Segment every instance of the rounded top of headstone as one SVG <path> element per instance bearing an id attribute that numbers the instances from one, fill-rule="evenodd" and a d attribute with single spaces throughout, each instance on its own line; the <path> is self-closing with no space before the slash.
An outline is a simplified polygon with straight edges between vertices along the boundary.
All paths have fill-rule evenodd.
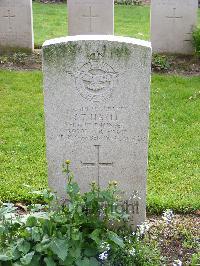
<path id="1" fill-rule="evenodd" d="M 112 35 L 77 35 L 75 36 L 70 36 L 58 38 L 47 40 L 44 43 L 42 47 L 44 48 L 45 47 L 52 45 L 60 44 L 64 43 L 80 41 L 102 41 L 115 42 L 131 44 L 145 47 L 150 48 L 151 48 L 151 42 L 133 38 L 129 37 L 116 36 Z"/>

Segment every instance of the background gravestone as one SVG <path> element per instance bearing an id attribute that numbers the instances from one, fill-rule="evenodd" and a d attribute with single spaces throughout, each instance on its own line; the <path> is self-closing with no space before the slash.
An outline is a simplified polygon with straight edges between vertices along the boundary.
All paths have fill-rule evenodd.
<path id="1" fill-rule="evenodd" d="M 33 34 L 32 11 L 32 0 L 0 0 L 0 46 L 7 48 L 11 47 L 16 48 L 25 48 L 33 51 L 34 46 L 33 39 Z"/>
<path id="2" fill-rule="evenodd" d="M 46 128 L 48 174 L 50 187 L 57 191 L 60 196 L 64 196 L 65 178 L 62 172 L 62 166 L 66 159 L 73 161 L 71 167 L 82 191 L 88 191 L 90 182 L 95 181 L 104 188 L 110 180 L 117 180 L 121 189 L 126 192 L 125 198 L 129 199 L 133 192 L 142 200 L 135 202 L 134 224 L 145 220 L 146 182 L 149 112 L 149 95 L 151 64 L 151 48 L 149 42 L 129 38 L 109 36 L 75 36 L 46 41 L 43 46 L 43 60 Z"/>
<path id="3" fill-rule="evenodd" d="M 67 4 L 68 6 L 68 34 L 71 35 L 109 35 L 114 33 L 114 0 L 68 0 Z"/>
<path id="4" fill-rule="evenodd" d="M 187 54 L 191 54 L 195 51 L 192 45 L 192 32 L 197 22 L 198 0 L 151 0 L 151 39 L 153 52 Z"/>

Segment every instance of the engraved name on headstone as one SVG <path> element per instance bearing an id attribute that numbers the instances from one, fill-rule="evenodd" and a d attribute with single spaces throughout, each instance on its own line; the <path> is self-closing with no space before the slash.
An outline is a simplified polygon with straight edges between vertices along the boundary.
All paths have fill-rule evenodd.
<path id="1" fill-rule="evenodd" d="M 33 51 L 34 46 L 33 41 L 33 34 L 32 11 L 32 0 L 1 0 L 0 3 L 0 46 L 8 48 L 25 48 Z"/>
<path id="2" fill-rule="evenodd" d="M 151 0 L 151 39 L 153 52 L 168 53 L 189 54 L 193 54 L 194 50 L 192 43 L 192 32 L 197 22 L 198 0 Z"/>
<path id="3" fill-rule="evenodd" d="M 114 30 L 114 0 L 68 0 L 67 4 L 68 6 L 68 33 L 70 36 L 75 35 L 102 35 L 113 34 Z"/>
<path id="4" fill-rule="evenodd" d="M 125 195 L 127 202 L 127 208 L 131 209 L 130 200 L 133 193 L 138 195 L 139 203 L 133 196 L 134 207 L 133 221 L 135 225 L 145 220 L 146 181 L 148 138 L 149 104 L 149 95 L 151 64 L 151 43 L 130 38 L 107 36 L 75 36 L 46 41 L 43 46 L 43 60 L 44 82 L 47 152 L 49 184 L 61 197 L 65 195 L 64 189 L 66 180 L 61 168 L 66 159 L 72 160 L 71 168 L 83 192 L 88 191 L 90 182 L 94 181 L 102 187 L 108 186 L 109 181 L 116 180 Z"/>

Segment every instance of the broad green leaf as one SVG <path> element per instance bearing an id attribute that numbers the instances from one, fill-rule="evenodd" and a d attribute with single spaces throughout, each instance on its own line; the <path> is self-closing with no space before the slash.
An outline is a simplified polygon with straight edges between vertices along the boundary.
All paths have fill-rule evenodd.
<path id="1" fill-rule="evenodd" d="M 0 255 L 0 261 L 7 261 L 11 260 L 11 257 L 7 255 L 1 254 Z"/>
<path id="2" fill-rule="evenodd" d="M 27 253 L 24 257 L 23 256 L 20 260 L 23 266 L 24 265 L 29 265 L 30 264 L 35 252 L 34 251 L 29 253 Z"/>
<path id="3" fill-rule="evenodd" d="M 42 227 L 44 234 L 51 235 L 52 235 L 52 232 L 55 226 L 50 220 L 46 219 L 40 219 L 40 223 L 42 224 Z"/>
<path id="4" fill-rule="evenodd" d="M 40 255 L 34 255 L 32 259 L 30 264 L 28 265 L 31 266 L 41 266 L 41 265 L 40 261 L 41 257 Z"/>
<path id="5" fill-rule="evenodd" d="M 71 235 L 72 239 L 76 241 L 80 240 L 82 236 L 82 233 L 77 230 L 77 231 L 74 230 Z"/>
<path id="6" fill-rule="evenodd" d="M 17 246 L 18 250 L 22 252 L 23 254 L 27 254 L 29 252 L 30 248 L 30 243 L 22 239 L 18 242 Z"/>
<path id="7" fill-rule="evenodd" d="M 94 197 L 93 193 L 88 193 L 86 199 L 87 204 L 88 203 L 92 201 L 94 198 Z"/>
<path id="8" fill-rule="evenodd" d="M 97 250 L 94 248 L 86 248 L 84 251 L 84 255 L 87 257 L 93 257 L 97 254 Z"/>
<path id="9" fill-rule="evenodd" d="M 0 235 L 2 235 L 4 233 L 5 229 L 5 227 L 1 225 L 0 226 Z"/>
<path id="10" fill-rule="evenodd" d="M 52 240 L 50 244 L 50 248 L 55 255 L 56 255 L 63 261 L 65 260 L 68 254 L 68 242 L 67 240 L 55 239 L 53 240 Z"/>
<path id="11" fill-rule="evenodd" d="M 90 261 L 90 266 L 100 266 L 100 263 L 95 259 L 97 258 L 92 257 L 94 258 L 90 258 L 89 263 Z"/>
<path id="12" fill-rule="evenodd" d="M 49 237 L 46 235 L 45 235 L 42 240 L 42 241 L 38 243 L 35 247 L 35 250 L 40 253 L 47 250 L 49 247 L 51 242 L 50 241 Z"/>
<path id="13" fill-rule="evenodd" d="M 79 266 L 91 266 L 88 258 L 84 258 L 83 260 L 80 259 L 76 261 L 76 265 Z"/>
<path id="14" fill-rule="evenodd" d="M 50 241 L 50 239 L 48 235 L 44 235 L 43 240 L 42 238 L 41 244 L 48 244 Z"/>
<path id="15" fill-rule="evenodd" d="M 77 260 L 73 257 L 72 258 L 72 254 L 70 251 L 70 253 L 65 260 L 64 263 L 65 266 L 70 266 L 75 265 L 72 263 L 75 263 L 73 262 Z"/>
<path id="16" fill-rule="evenodd" d="M 81 260 L 81 259 L 76 261 L 76 266 L 100 266 L 100 265 L 96 259 L 95 258 L 91 258 L 89 259 L 85 257 L 85 258 Z"/>
<path id="17" fill-rule="evenodd" d="M 116 244 L 122 248 L 123 248 L 125 244 L 124 243 L 122 238 L 121 238 L 115 233 L 111 231 L 109 231 L 108 234 L 108 238 Z"/>
<path id="18" fill-rule="evenodd" d="M 47 251 L 50 245 L 50 243 L 45 244 L 39 243 L 35 246 L 35 250 L 40 253 Z"/>
<path id="19" fill-rule="evenodd" d="M 99 244 L 101 240 L 100 235 L 101 234 L 102 236 L 102 230 L 98 229 L 96 229 L 90 234 L 90 238 L 94 240 L 97 244 Z"/>
<path id="20" fill-rule="evenodd" d="M 74 258 L 78 259 L 79 258 L 81 257 L 81 247 L 80 247 L 76 245 L 70 249 L 70 253 L 73 257 Z"/>
<path id="21" fill-rule="evenodd" d="M 76 194 L 78 193 L 80 189 L 79 188 L 78 184 L 76 183 L 72 183 L 71 186 L 72 190 L 73 188 L 73 193 Z"/>
<path id="22" fill-rule="evenodd" d="M 52 258 L 50 257 L 46 257 L 44 258 L 44 262 L 45 262 L 47 266 L 56 266 L 56 264 Z"/>
<path id="23" fill-rule="evenodd" d="M 34 216 L 30 216 L 30 218 L 29 216 L 26 222 L 26 226 L 28 227 L 32 227 L 37 225 L 37 220 Z"/>
<path id="24" fill-rule="evenodd" d="M 12 249 L 12 259 L 15 261 L 21 257 L 21 252 L 19 251 L 17 246 L 13 246 Z"/>
<path id="25" fill-rule="evenodd" d="M 38 227 L 33 227 L 31 231 L 31 235 L 33 240 L 37 242 L 41 240 L 41 237 L 40 232 Z"/>

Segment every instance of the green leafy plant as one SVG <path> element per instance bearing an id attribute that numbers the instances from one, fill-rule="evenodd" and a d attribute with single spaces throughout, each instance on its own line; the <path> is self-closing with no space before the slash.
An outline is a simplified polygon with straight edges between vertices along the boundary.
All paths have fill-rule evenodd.
<path id="1" fill-rule="evenodd" d="M 1 265 L 35 265 L 48 265 L 46 266 L 61 265 L 91 266 L 100 265 L 143 265 L 144 260 L 151 262 L 144 265 L 152 265 L 152 261 L 157 261 L 157 256 L 150 256 L 151 252 L 148 246 L 144 247 L 144 243 L 140 242 L 143 238 L 146 227 L 139 227 L 137 233 L 132 233 L 132 229 L 128 225 L 128 214 L 123 210 L 118 212 L 116 208 L 117 204 L 121 204 L 121 198 L 116 182 L 111 182 L 106 189 L 100 189 L 98 185 L 93 182 L 89 192 L 81 194 L 78 184 L 74 182 L 74 178 L 69 168 L 70 161 L 66 161 L 64 171 L 67 177 L 67 185 L 66 187 L 67 199 L 60 204 L 55 204 L 58 200 L 55 194 L 48 190 L 31 192 L 42 197 L 45 203 L 44 205 L 30 206 L 30 213 L 25 215 L 17 215 L 15 206 L 4 203 L 0 209 L 0 261 Z M 117 264 L 117 260 L 122 262 Z"/>
<path id="2" fill-rule="evenodd" d="M 170 64 L 166 56 L 164 55 L 154 54 L 152 60 L 152 68 L 156 71 L 164 71 L 169 69 L 170 68 Z"/>
<path id="3" fill-rule="evenodd" d="M 14 52 L 16 53 L 7 54 L 9 55 L 4 55 L 0 56 L 0 64 L 13 64 L 24 65 L 29 55 L 24 52 Z"/>
<path id="4" fill-rule="evenodd" d="M 196 54 L 200 56 L 200 27 L 197 27 L 193 32 L 193 36 L 192 34 L 193 38 L 193 44 L 195 48 Z"/>
<path id="5" fill-rule="evenodd" d="M 200 265 L 200 252 L 196 253 L 198 254 L 194 254 L 192 255 L 191 266 L 195 266 Z"/>
<path id="6" fill-rule="evenodd" d="M 8 61 L 8 56 L 4 55 L 2 56 L 0 56 L 0 64 L 2 64 L 2 65 L 7 63 Z"/>
<path id="7" fill-rule="evenodd" d="M 21 65 L 25 64 L 25 60 L 27 59 L 28 55 L 25 53 L 21 52 L 17 52 L 13 54 L 10 59 L 15 63 L 17 64 L 21 64 Z"/>

